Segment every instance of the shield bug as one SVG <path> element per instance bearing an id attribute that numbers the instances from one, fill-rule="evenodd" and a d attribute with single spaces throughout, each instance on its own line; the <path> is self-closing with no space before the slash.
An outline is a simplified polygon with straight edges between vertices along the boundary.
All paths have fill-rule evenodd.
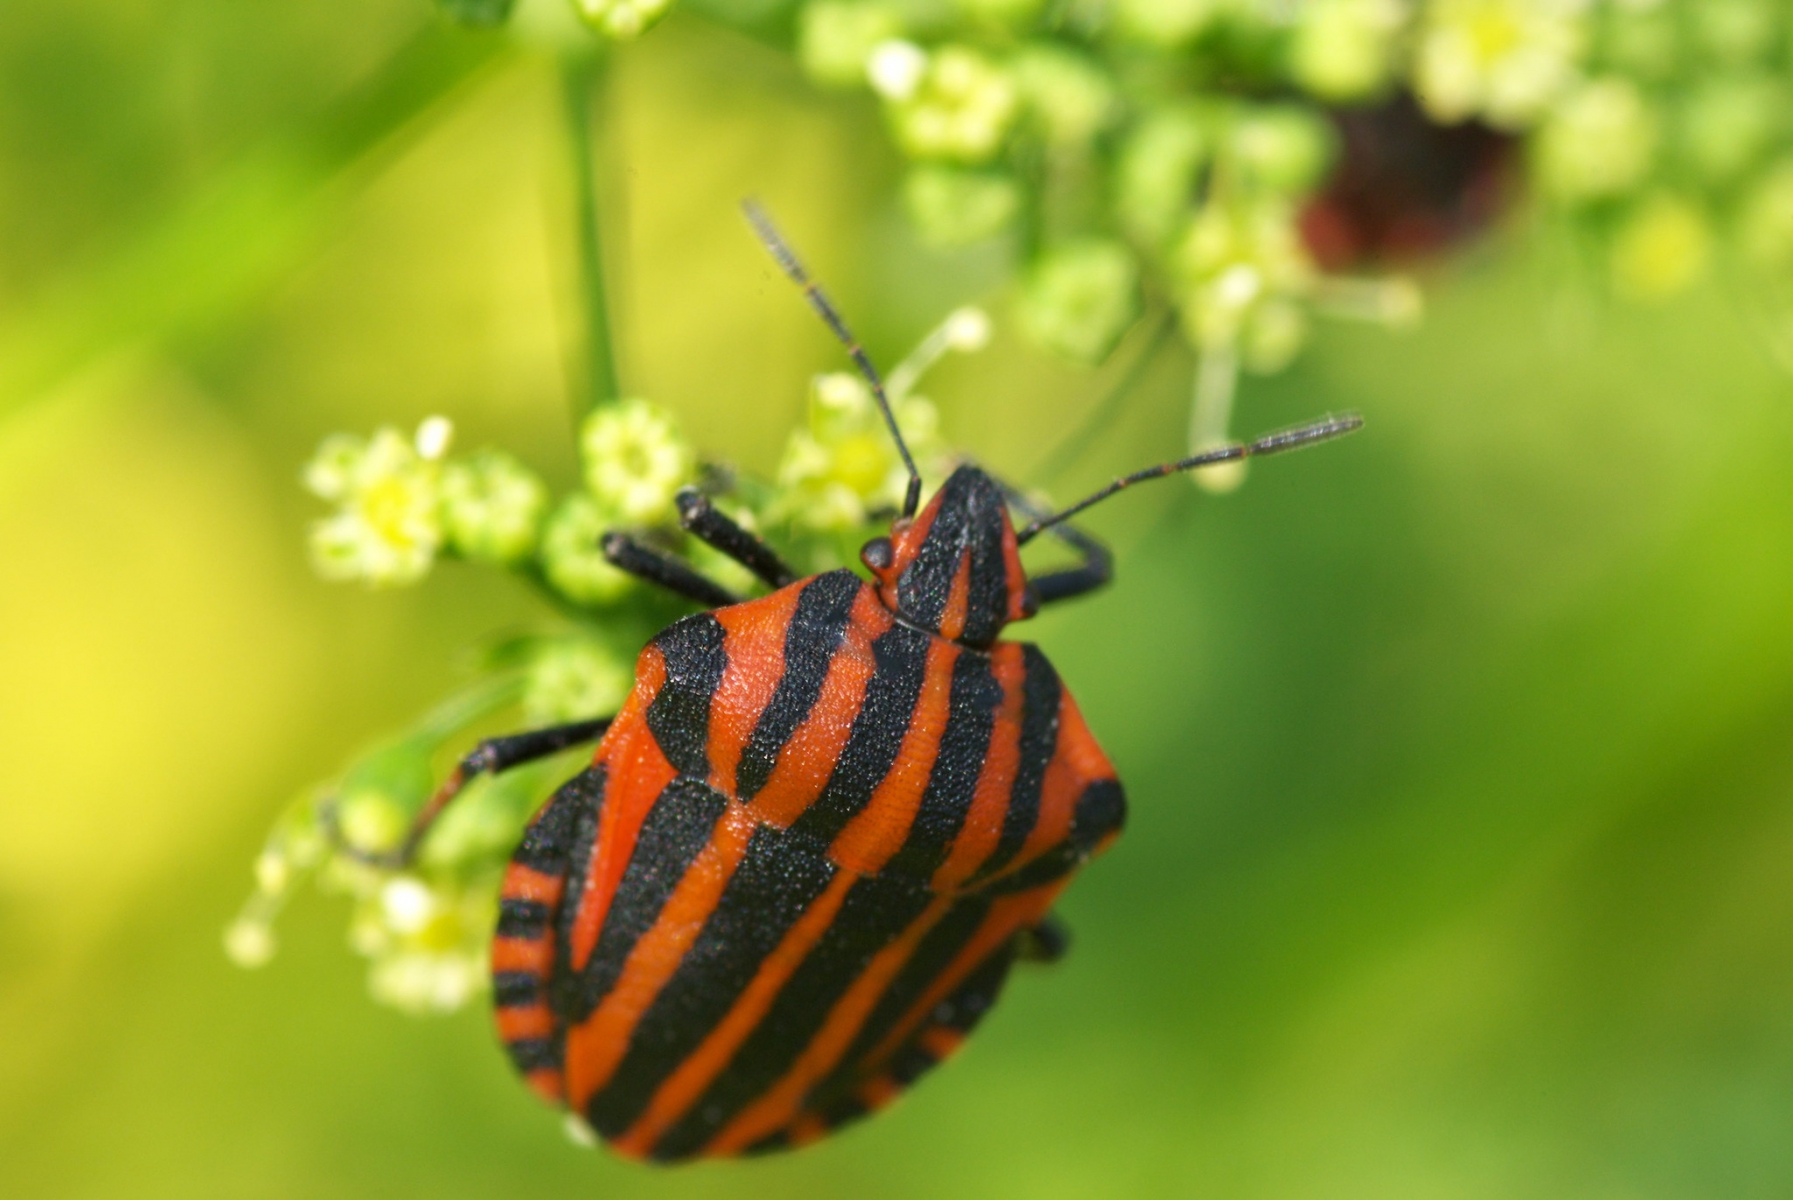
<path id="1" fill-rule="evenodd" d="M 533 818 L 507 869 L 491 957 L 497 1027 L 515 1065 L 538 1094 L 576 1114 L 623 1155 L 665 1161 L 797 1147 L 882 1106 L 954 1051 L 995 1001 L 1016 958 L 1056 958 L 1067 942 L 1050 909 L 1074 873 L 1119 834 L 1126 810 L 1121 783 L 1052 665 L 1036 646 L 1001 639 L 1005 625 L 1110 581 L 1107 549 L 1065 520 L 1130 484 L 1218 461 L 1277 453 L 1350 432 L 1359 418 L 1337 417 L 1130 474 L 1058 513 L 1042 514 L 977 466 L 960 466 L 928 501 L 873 364 L 762 214 L 748 213 L 766 246 L 843 343 L 869 384 L 910 475 L 902 514 L 861 552 L 870 580 L 844 569 L 799 579 L 771 547 L 688 488 L 677 500 L 683 528 L 751 570 L 771 591 L 743 601 L 679 560 L 616 532 L 603 539 L 611 562 L 705 607 L 663 629 L 639 655 L 632 694 L 615 716 L 485 741 L 463 761 L 421 813 L 400 857 L 413 853 L 436 817 L 468 780 L 601 738 L 589 767 L 563 785 Z M 1078 565 L 1029 578 L 1020 548 L 1048 530 L 1080 554 Z"/>

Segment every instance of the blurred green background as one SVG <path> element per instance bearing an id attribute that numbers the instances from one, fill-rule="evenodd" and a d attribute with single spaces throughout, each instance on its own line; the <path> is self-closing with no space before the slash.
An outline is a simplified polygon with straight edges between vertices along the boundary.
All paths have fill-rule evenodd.
<path id="1" fill-rule="evenodd" d="M 1119 587 L 1034 624 L 1129 785 L 1129 833 L 1068 895 L 1076 948 L 1059 967 L 1024 971 L 966 1053 L 887 1115 L 795 1157 L 658 1171 L 578 1148 L 509 1074 L 482 1011 L 418 1021 L 372 1005 L 343 938 L 343 901 L 302 897 L 268 969 L 237 971 L 218 946 L 262 834 L 284 799 L 438 697 L 480 635 L 543 616 L 519 587 L 451 564 L 420 589 L 376 594 L 319 583 L 305 566 L 299 466 L 324 433 L 451 414 L 462 446 L 501 441 L 562 482 L 574 476 L 565 376 L 570 247 L 553 73 L 544 61 L 438 29 L 419 0 L 78 0 L 0 8 L 0 1100 L 0 1190 L 12 1196 L 652 1196 L 1781 1197 L 1793 1189 L 1793 391 L 1717 289 L 1662 309 L 1613 312 L 1580 293 L 1545 239 L 1513 229 L 1431 276 L 1429 320 L 1407 336 L 1335 327 L 1291 373 L 1242 394 L 1242 432 L 1354 407 L 1370 425 L 1350 442 L 1258 468 L 1241 494 L 1214 500 L 1179 482 L 1129 494 L 1090 522 L 1119 546 Z M 995 264 L 914 246 L 888 198 L 896 169 L 870 101 L 816 97 L 781 54 L 681 14 L 620 59 L 607 112 L 608 209 L 625 387 L 671 406 L 706 452 L 769 471 L 814 373 L 841 358 L 752 242 L 734 206 L 747 193 L 766 199 L 887 362 L 957 302 L 987 298 Z M 930 378 L 951 440 L 1025 482 L 1114 373 L 1071 371 L 1003 340 Z M 1061 498 L 1181 446 L 1189 362 L 1171 356 L 1054 489 Z"/>

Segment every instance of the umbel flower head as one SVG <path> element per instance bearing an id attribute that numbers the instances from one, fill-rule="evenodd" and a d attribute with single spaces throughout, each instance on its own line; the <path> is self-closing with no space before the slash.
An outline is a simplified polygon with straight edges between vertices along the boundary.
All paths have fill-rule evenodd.
<path id="1" fill-rule="evenodd" d="M 1426 7 L 1415 53 L 1414 78 L 1419 98 L 1436 118 L 1450 123 L 1478 116 L 1498 128 L 1519 128 L 1532 124 L 1573 81 L 1588 38 L 1588 0 L 1430 0 Z"/>
<path id="2" fill-rule="evenodd" d="M 312 559 L 320 574 L 330 579 L 359 580 L 376 587 L 414 583 L 427 573 L 442 543 L 439 460 L 452 432 L 445 418 L 430 418 L 420 426 L 414 439 L 408 439 L 391 427 L 382 427 L 370 439 L 342 433 L 328 437 L 304 471 L 304 482 L 313 493 L 338 506 L 332 515 L 314 524 L 311 534 Z"/>
<path id="3" fill-rule="evenodd" d="M 580 443 L 587 489 L 605 512 L 630 524 L 662 522 L 671 518 L 675 493 L 690 480 L 695 468 L 694 456 L 668 413 L 648 401 L 636 398 L 606 405 L 591 414 L 581 428 Z"/>

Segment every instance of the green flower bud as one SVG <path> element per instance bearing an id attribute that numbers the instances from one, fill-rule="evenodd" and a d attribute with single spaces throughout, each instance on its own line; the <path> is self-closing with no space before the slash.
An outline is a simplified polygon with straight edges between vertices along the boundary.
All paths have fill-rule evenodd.
<path id="1" fill-rule="evenodd" d="M 1227 6 L 1225 0 L 1116 0 L 1114 11 L 1116 27 L 1124 34 L 1135 40 L 1167 49 L 1178 48 L 1193 40 L 1215 23 Z"/>
<path id="2" fill-rule="evenodd" d="M 1693 23 L 1694 41 L 1711 60 L 1726 66 L 1735 66 L 1761 60 L 1775 47 L 1780 17 L 1775 0 L 1697 0 L 1687 7 Z"/>
<path id="3" fill-rule="evenodd" d="M 1212 144 L 1204 119 L 1195 106 L 1183 105 L 1153 110 L 1133 128 L 1121 146 L 1115 167 L 1115 205 L 1127 231 L 1144 243 L 1157 245 L 1171 236 L 1188 212 L 1199 172 L 1210 156 Z"/>
<path id="4" fill-rule="evenodd" d="M 856 376 L 838 372 L 817 377 L 812 387 L 807 428 L 792 432 L 776 476 L 781 492 L 771 516 L 815 532 L 845 532 L 863 527 L 870 511 L 900 505 L 908 482 L 906 472 L 865 383 Z M 892 396 L 893 408 L 913 453 L 926 470 L 939 456 L 937 411 L 924 397 Z"/>
<path id="5" fill-rule="evenodd" d="M 1786 130 L 1789 96 L 1778 80 L 1762 75 L 1748 74 L 1711 81 L 1695 91 L 1682 107 L 1678 141 L 1681 156 L 1704 182 L 1713 185 L 1727 185 L 1742 177 L 1765 156 L 1774 140 Z"/>
<path id="6" fill-rule="evenodd" d="M 317 495 L 338 504 L 338 511 L 312 526 L 310 542 L 314 566 L 323 577 L 336 580 L 358 579 L 374 587 L 413 583 L 426 575 L 443 540 L 439 516 L 438 468 L 434 460 L 447 445 L 446 420 L 434 418 L 420 426 L 416 446 L 392 428 L 383 428 L 366 440 L 348 434 L 328 437 L 303 472 L 306 485 Z"/>
<path id="7" fill-rule="evenodd" d="M 955 0 L 956 7 L 973 18 L 1013 27 L 1022 25 L 1033 20 L 1044 7 L 1044 0 Z"/>
<path id="8" fill-rule="evenodd" d="M 381 854 L 397 849 L 416 814 L 435 788 L 433 755 L 440 741 L 434 734 L 410 735 L 379 747 L 353 765 L 335 791 L 334 806 L 336 828 L 347 845 L 365 854 Z"/>
<path id="9" fill-rule="evenodd" d="M 993 171 L 954 167 L 938 164 L 919 164 L 911 168 L 903 180 L 902 196 L 906 212 L 923 240 L 932 245 L 946 247 L 968 244 L 998 235 L 1012 225 L 1021 208 L 1021 190 L 1012 177 Z"/>
<path id="10" fill-rule="evenodd" d="M 545 640 L 529 662 L 523 702 L 526 718 L 531 727 L 571 723 L 618 711 L 633 684 L 632 667 L 605 644 L 592 638 L 575 636 Z"/>
<path id="11" fill-rule="evenodd" d="M 1621 296 L 1638 301 L 1663 301 L 1685 290 L 1704 274 L 1711 252 L 1711 232 L 1705 216 L 1696 205 L 1678 197 L 1662 193 L 1642 203 L 1623 221 L 1613 240 L 1610 262 L 1612 285 Z"/>
<path id="12" fill-rule="evenodd" d="M 1740 247 L 1749 264 L 1760 269 L 1785 272 L 1793 269 L 1793 157 L 1783 157 L 1745 196 L 1740 210 L 1738 236 Z"/>
<path id="13" fill-rule="evenodd" d="M 1048 142 L 1061 147 L 1079 147 L 1087 144 L 1113 122 L 1120 112 L 1120 97 L 1113 79 L 1097 62 L 1082 54 L 1057 45 L 1038 43 L 1024 47 L 1012 60 L 1013 75 L 1024 102 L 1041 127 Z"/>
<path id="14" fill-rule="evenodd" d="M 480 994 L 487 981 L 488 966 L 482 953 L 463 952 L 444 954 L 399 952 L 377 959 L 369 973 L 369 992 L 377 1002 L 413 1015 L 439 1014 L 457 1011 Z"/>
<path id="15" fill-rule="evenodd" d="M 1588 38 L 1584 6 L 1571 0 L 1430 0 L 1414 56 L 1414 84 L 1422 104 L 1436 118 L 1448 124 L 1479 116 L 1498 127 L 1516 129 L 1531 125 L 1572 82 Z"/>
<path id="16" fill-rule="evenodd" d="M 1314 287 L 1315 271 L 1302 246 L 1290 206 L 1283 203 L 1262 202 L 1246 205 L 1210 203 L 1197 214 L 1172 250 L 1167 264 L 1178 287 L 1182 320 L 1193 341 L 1201 348 L 1237 344 L 1258 306 L 1273 299 L 1304 297 Z"/>
<path id="17" fill-rule="evenodd" d="M 1019 110 L 1017 89 L 1010 75 L 976 51 L 964 46 L 948 45 L 927 56 L 924 67 L 911 92 L 903 96 L 901 71 L 889 64 L 896 62 L 896 47 L 907 43 L 888 44 L 873 56 L 872 81 L 889 99 L 888 112 L 899 144 L 911 157 L 977 163 L 988 161 L 1002 148 Z"/>
<path id="18" fill-rule="evenodd" d="M 588 495 L 575 494 L 566 498 L 547 520 L 539 556 L 547 581 L 559 592 L 577 604 L 602 606 L 614 603 L 634 590 L 635 578 L 610 564 L 603 556 L 599 543 L 603 535 L 619 523 Z"/>
<path id="19" fill-rule="evenodd" d="M 899 36 L 903 29 L 900 14 L 892 6 L 871 2 L 841 2 L 837 0 L 819 0 L 804 7 L 799 16 L 797 44 L 798 62 L 813 81 L 828 87 L 864 86 L 867 82 L 867 66 L 875 46 Z"/>
<path id="20" fill-rule="evenodd" d="M 696 459 L 668 413 L 644 399 L 629 399 L 602 406 L 585 420 L 580 435 L 585 483 L 592 496 L 624 522 L 633 524 L 669 522 L 673 514 L 673 499 L 679 488 L 692 481 Z"/>
<path id="21" fill-rule="evenodd" d="M 510 15 L 514 0 L 436 0 L 437 6 L 445 15 L 464 24 L 477 27 L 489 27 L 503 24 Z"/>
<path id="22" fill-rule="evenodd" d="M 450 545 L 469 559 L 507 565 L 532 556 L 548 502 L 547 488 L 536 475 L 513 458 L 501 451 L 486 449 L 463 460 L 444 465 L 441 481 L 442 519 Z"/>
<path id="23" fill-rule="evenodd" d="M 1405 24 L 1406 13 L 1400 0 L 1312 0 L 1296 9 L 1294 32 L 1289 47 L 1289 70 L 1299 84 L 1324 100 L 1337 102 L 1364 98 L 1379 92 L 1390 82 L 1396 39 Z"/>
<path id="24" fill-rule="evenodd" d="M 1303 195 L 1316 187 L 1330 166 L 1334 152 L 1334 137 L 1331 127 L 1316 111 L 1293 105 L 1265 105 L 1244 109 L 1236 116 L 1227 132 L 1227 151 L 1244 178 L 1257 186 L 1288 195 Z"/>
<path id="25" fill-rule="evenodd" d="M 614 40 L 628 40 L 643 32 L 662 17 L 670 7 L 672 0 L 571 0 L 575 10 L 584 22 L 595 31 Z"/>
<path id="26" fill-rule="evenodd" d="M 1304 307 L 1291 301 L 1277 298 L 1269 300 L 1255 308 L 1244 327 L 1240 350 L 1242 364 L 1246 369 L 1259 374 L 1272 374 L 1285 370 L 1305 344 L 1309 333 L 1310 322 Z"/>
<path id="27" fill-rule="evenodd" d="M 1602 60 L 1609 68 L 1625 75 L 1654 82 L 1666 80 L 1675 74 L 1680 65 L 1683 39 L 1677 13 L 1667 4 L 1651 6 L 1611 5 L 1602 13 L 1605 23 L 1602 33 Z"/>
<path id="28" fill-rule="evenodd" d="M 1624 195 L 1643 181 L 1650 169 L 1658 140 L 1658 119 L 1637 88 L 1628 81 L 1617 77 L 1587 82 L 1563 99 L 1537 136 L 1535 170 L 1545 193 L 1566 204 L 1580 204 Z"/>
<path id="29" fill-rule="evenodd" d="M 1017 314 L 1022 329 L 1040 346 L 1076 361 L 1093 364 L 1102 360 L 1136 319 L 1139 309 L 1139 277 L 1137 264 L 1127 247 L 1117 242 L 1090 238 L 1065 243 L 1045 250 L 1028 271 L 1017 300 Z"/>

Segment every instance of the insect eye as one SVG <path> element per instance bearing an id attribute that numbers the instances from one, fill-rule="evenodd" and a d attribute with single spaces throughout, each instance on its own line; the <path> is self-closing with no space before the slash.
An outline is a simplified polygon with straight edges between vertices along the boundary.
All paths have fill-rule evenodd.
<path id="1" fill-rule="evenodd" d="M 862 563 L 875 572 L 886 570 L 894 563 L 894 547 L 889 537 L 877 537 L 866 542 L 862 548 L 861 555 Z"/>
<path id="2" fill-rule="evenodd" d="M 1021 615 L 1023 619 L 1030 618 L 1037 614 L 1041 603 L 1039 594 L 1030 581 L 1025 587 L 1022 594 Z"/>

